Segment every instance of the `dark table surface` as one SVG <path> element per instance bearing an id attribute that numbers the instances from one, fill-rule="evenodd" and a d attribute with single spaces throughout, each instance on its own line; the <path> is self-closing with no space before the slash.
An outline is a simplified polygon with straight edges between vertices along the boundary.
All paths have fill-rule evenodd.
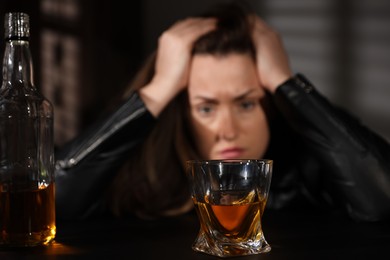
<path id="1" fill-rule="evenodd" d="M 103 218 L 84 221 L 57 221 L 57 235 L 55 240 L 50 246 L 32 248 L 0 249 L 0 259 L 143 259 L 217 259 L 214 257 L 192 251 L 191 245 L 197 234 L 199 227 L 198 220 L 194 212 L 178 217 L 146 221 L 133 218 L 121 219 Z M 231 259 L 374 259 L 390 259 L 390 221 L 385 221 L 373 223 L 357 223 L 338 214 L 324 214 L 324 212 L 302 211 L 266 211 L 263 218 L 263 229 L 266 239 L 272 247 L 271 252 L 263 254 L 243 257 L 236 257 Z"/>

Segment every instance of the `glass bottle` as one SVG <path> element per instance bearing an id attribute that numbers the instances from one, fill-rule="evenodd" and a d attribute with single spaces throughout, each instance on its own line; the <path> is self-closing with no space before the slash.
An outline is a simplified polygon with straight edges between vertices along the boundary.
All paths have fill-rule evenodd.
<path id="1" fill-rule="evenodd" d="M 33 65 L 29 45 L 29 16 L 24 13 L 5 13 L 5 38 L 6 44 L 3 59 L 3 77 L 0 92 L 0 246 L 32 246 L 46 244 L 54 239 L 56 232 L 55 214 L 54 157 L 53 121 L 53 107 L 50 102 L 41 95 L 33 83 Z"/>

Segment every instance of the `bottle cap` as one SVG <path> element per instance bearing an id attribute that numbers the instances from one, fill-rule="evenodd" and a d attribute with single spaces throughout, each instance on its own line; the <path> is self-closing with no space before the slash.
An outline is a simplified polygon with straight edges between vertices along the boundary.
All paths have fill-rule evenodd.
<path id="1" fill-rule="evenodd" d="M 29 15 L 25 13 L 17 12 L 13 12 L 9 13 L 5 13 L 5 39 L 10 39 L 15 38 L 20 39 L 24 38 L 28 38 L 30 34 L 29 29 Z"/>

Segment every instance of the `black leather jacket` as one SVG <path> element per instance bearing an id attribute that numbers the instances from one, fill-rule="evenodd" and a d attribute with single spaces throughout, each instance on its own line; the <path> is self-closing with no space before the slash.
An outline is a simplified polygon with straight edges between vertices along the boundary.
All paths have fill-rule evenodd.
<path id="1" fill-rule="evenodd" d="M 271 144 L 266 156 L 274 161 L 274 172 L 267 207 L 274 208 L 296 207 L 296 205 L 307 206 L 304 202 L 327 209 L 342 208 L 355 220 L 371 221 L 382 220 L 390 217 L 390 146 L 388 142 L 363 125 L 351 115 L 333 105 L 316 91 L 312 84 L 305 79 L 302 75 L 298 75 L 279 86 L 273 97 L 277 110 L 277 115 L 271 118 Z M 142 142 L 153 128 L 155 121 L 136 92 L 117 109 L 109 118 L 98 123 L 63 147 L 56 153 L 56 205 L 58 218 L 85 218 L 101 212 L 104 193 L 121 166 L 138 144 Z"/>

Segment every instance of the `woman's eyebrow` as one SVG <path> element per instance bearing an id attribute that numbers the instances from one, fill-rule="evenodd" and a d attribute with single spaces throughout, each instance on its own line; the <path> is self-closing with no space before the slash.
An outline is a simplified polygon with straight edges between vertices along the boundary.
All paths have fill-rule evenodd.
<path id="1" fill-rule="evenodd" d="M 256 90 L 254 89 L 250 89 L 248 90 L 234 98 L 234 100 L 241 100 L 245 98 L 250 94 Z"/>
<path id="2" fill-rule="evenodd" d="M 212 103 L 217 104 L 218 103 L 217 99 L 204 96 L 198 95 L 194 97 L 195 100 L 199 100 L 203 102 L 210 103 Z"/>
<path id="3" fill-rule="evenodd" d="M 193 97 L 195 98 L 193 99 L 200 99 L 200 100 L 212 103 L 216 103 L 218 102 L 217 98 L 205 96 L 206 95 L 197 95 Z M 241 100 L 245 98 L 253 92 L 256 90 L 254 89 L 249 89 L 244 92 L 233 98 L 235 100 Z"/>

